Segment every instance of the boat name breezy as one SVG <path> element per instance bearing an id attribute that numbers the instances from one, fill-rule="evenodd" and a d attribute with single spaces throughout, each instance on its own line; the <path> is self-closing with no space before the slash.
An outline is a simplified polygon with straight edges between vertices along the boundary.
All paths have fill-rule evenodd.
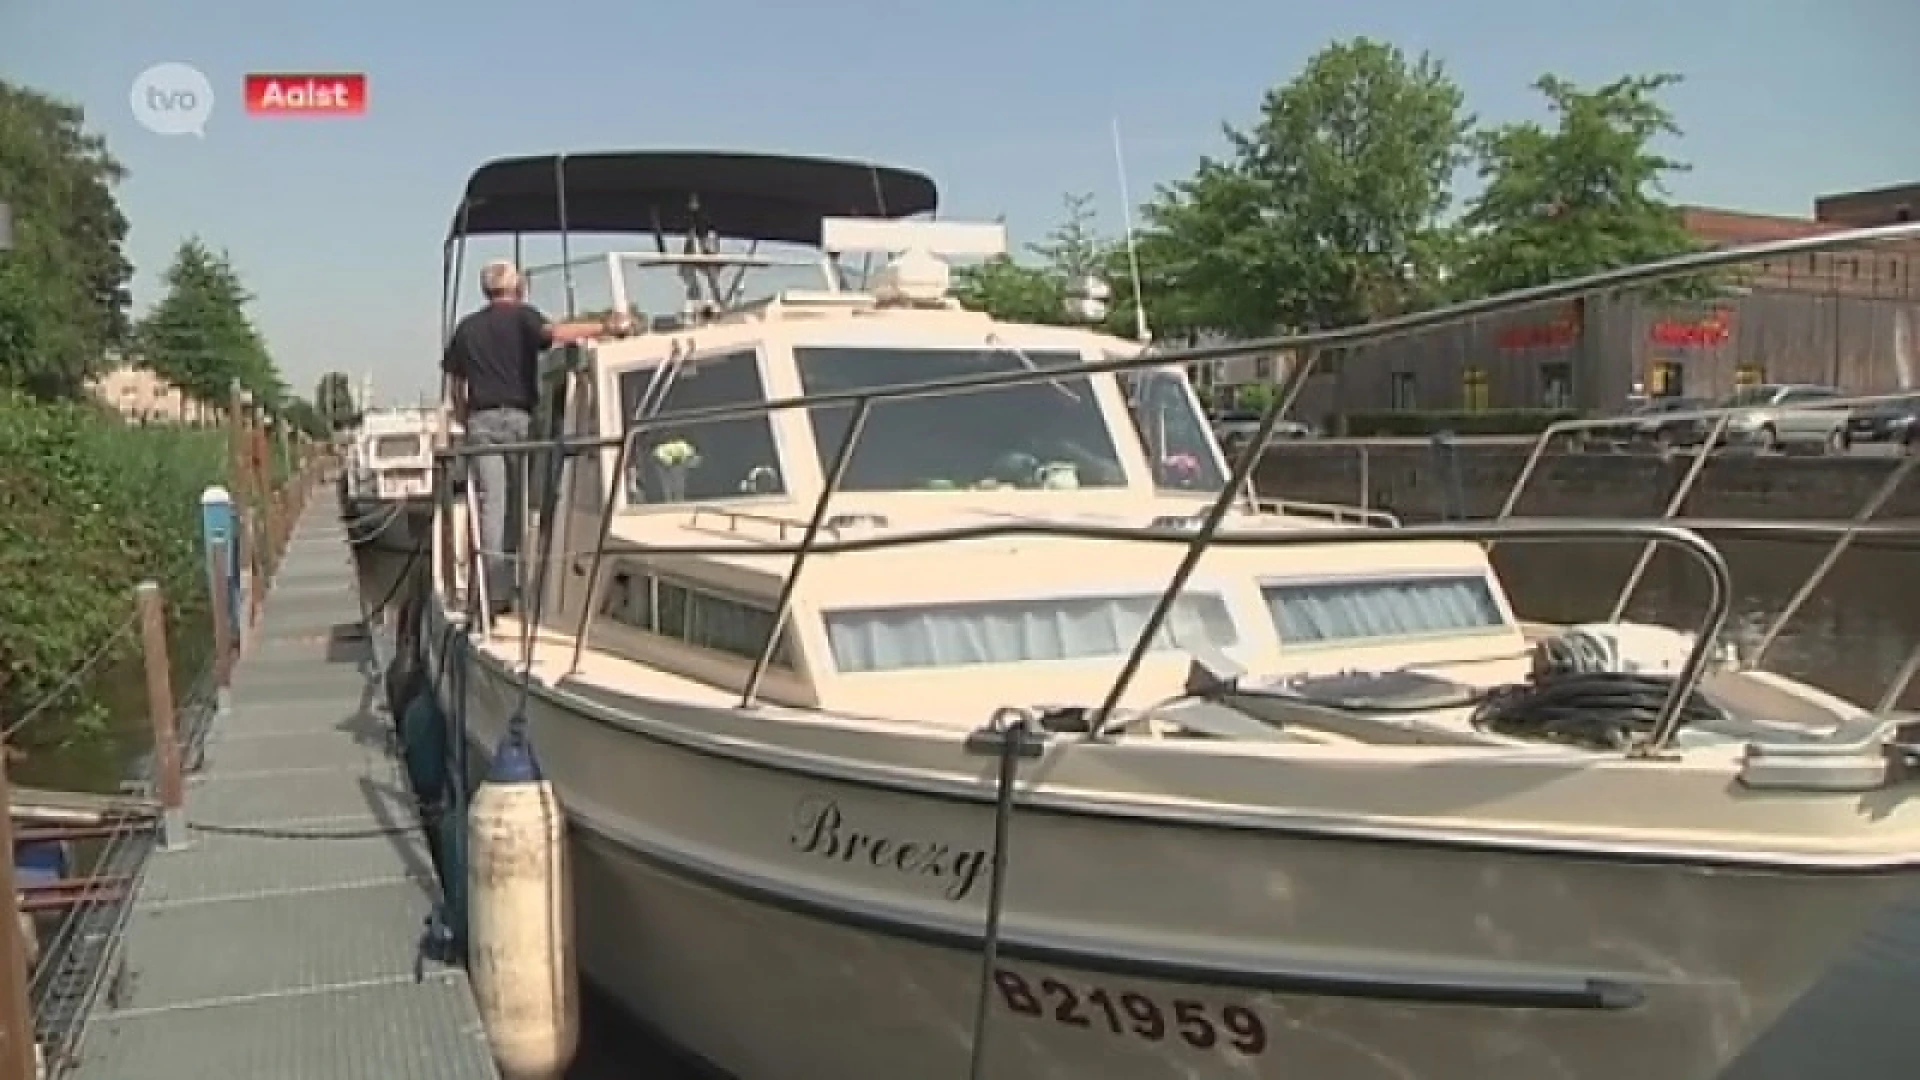
<path id="1" fill-rule="evenodd" d="M 930 840 L 907 840 L 851 827 L 837 802 L 825 797 L 807 797 L 797 805 L 789 841 L 799 851 L 826 859 L 849 863 L 863 863 L 904 874 L 926 876 L 945 883 L 944 893 L 949 900 L 959 901 L 971 894 L 990 867 L 988 851 L 955 847 L 949 844 Z"/>

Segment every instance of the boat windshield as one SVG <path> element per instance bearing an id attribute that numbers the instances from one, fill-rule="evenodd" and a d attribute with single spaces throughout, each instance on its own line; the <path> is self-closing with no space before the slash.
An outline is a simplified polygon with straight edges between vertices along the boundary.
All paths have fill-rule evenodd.
<path id="1" fill-rule="evenodd" d="M 841 489 L 853 491 L 1079 488 L 1117 488 L 1128 481 L 1113 437 L 1087 375 L 1062 374 L 1057 379 L 960 393 L 875 402 L 848 465 Z M 1017 352 L 1003 348 L 834 347 L 796 347 L 794 353 L 803 391 L 808 395 L 893 388 L 930 381 L 1041 368 L 1073 368 L 1083 360 L 1073 351 Z M 809 417 L 823 469 L 829 469 L 845 438 L 852 413 L 850 404 L 810 408 Z"/>
<path id="2" fill-rule="evenodd" d="M 381 435 L 375 440 L 374 449 L 376 457 L 382 459 L 412 458 L 421 454 L 421 438 L 414 434 Z"/>

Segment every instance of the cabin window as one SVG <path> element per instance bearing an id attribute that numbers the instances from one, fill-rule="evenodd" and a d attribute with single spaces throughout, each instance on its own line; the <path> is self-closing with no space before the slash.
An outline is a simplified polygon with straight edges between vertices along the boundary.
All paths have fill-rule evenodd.
<path id="1" fill-rule="evenodd" d="M 420 456 L 421 451 L 421 438 L 416 434 L 381 435 L 375 440 L 374 447 L 375 456 L 384 459 L 409 458 Z"/>
<path id="2" fill-rule="evenodd" d="M 847 674 L 975 665 L 1091 659 L 1124 656 L 1138 638 L 1158 596 L 1138 595 L 976 602 L 838 610 L 825 613 L 827 636 L 837 670 Z M 1192 593 L 1181 596 L 1153 643 L 1153 651 L 1173 650 L 1205 644 L 1224 649 L 1238 643 L 1237 631 L 1223 599 L 1215 593 Z"/>
<path id="3" fill-rule="evenodd" d="M 876 402 L 871 409 L 841 486 L 847 491 L 880 491 L 1066 487 L 1111 488 L 1127 483 L 1115 443 L 1088 376 L 1063 374 L 1056 379 L 973 392 Z M 1019 352 L 1003 347 L 920 349 L 873 347 L 803 347 L 794 349 L 802 387 L 806 394 L 875 390 L 928 381 L 1039 369 L 1074 367 L 1082 361 L 1078 352 Z M 810 408 L 809 418 L 823 470 L 829 469 L 845 438 L 852 413 L 850 404 Z"/>
<path id="4" fill-rule="evenodd" d="M 626 485 L 629 501 L 634 504 L 698 502 L 750 495 L 784 494 L 785 488 L 770 418 L 767 414 L 648 427 L 630 451 Z M 626 371 L 619 376 L 623 431 L 631 431 L 640 413 L 663 418 L 691 410 L 765 402 L 766 398 L 755 351 L 742 352 Z"/>
<path id="5" fill-rule="evenodd" d="M 775 625 L 772 609 L 744 602 L 640 571 L 620 570 L 609 580 L 599 614 L 617 623 L 694 646 L 756 661 Z M 784 637 L 772 660 L 773 666 L 794 669 L 789 643 Z"/>
<path id="6" fill-rule="evenodd" d="M 1419 576 L 1328 581 L 1324 580 L 1265 584 L 1261 591 L 1284 646 L 1363 642 L 1370 640 L 1491 630 L 1507 625 L 1505 617 L 1488 581 L 1482 574 L 1440 574 Z"/>
<path id="7" fill-rule="evenodd" d="M 1126 391 L 1131 419 L 1152 469 L 1157 487 L 1216 492 L 1225 484 L 1225 477 L 1215 456 L 1213 440 L 1186 382 L 1178 369 L 1158 369 L 1119 376 Z"/>

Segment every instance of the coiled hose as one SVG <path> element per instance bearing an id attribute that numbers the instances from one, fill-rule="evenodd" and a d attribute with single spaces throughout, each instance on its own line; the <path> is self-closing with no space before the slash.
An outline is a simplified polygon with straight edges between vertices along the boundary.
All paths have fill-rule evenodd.
<path id="1" fill-rule="evenodd" d="M 1556 742 L 1596 750 L 1626 750 L 1651 730 L 1674 685 L 1674 676 L 1586 670 L 1536 671 L 1530 682 L 1496 688 L 1487 694 L 1473 714 L 1473 723 L 1479 728 L 1510 737 Z M 1726 721 L 1727 712 L 1695 689 L 1682 704 L 1679 727 Z"/>

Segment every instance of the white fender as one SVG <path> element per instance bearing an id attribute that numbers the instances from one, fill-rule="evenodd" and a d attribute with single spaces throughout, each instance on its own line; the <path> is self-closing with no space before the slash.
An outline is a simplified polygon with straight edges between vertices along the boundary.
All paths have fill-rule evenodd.
<path id="1" fill-rule="evenodd" d="M 488 777 L 474 794 L 469 813 L 469 967 L 474 992 L 494 1056 L 506 1080 L 558 1080 L 573 1061 L 579 1040 L 578 986 L 563 810 L 551 786 L 541 779 L 525 737 L 515 729 L 501 742 Z"/>

